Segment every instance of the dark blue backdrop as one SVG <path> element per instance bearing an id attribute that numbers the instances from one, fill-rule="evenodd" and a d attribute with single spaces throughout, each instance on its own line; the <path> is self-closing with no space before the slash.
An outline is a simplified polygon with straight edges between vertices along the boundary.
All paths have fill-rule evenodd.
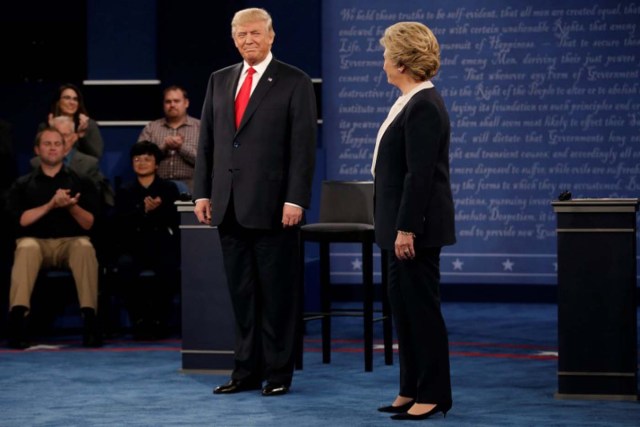
<path id="1" fill-rule="evenodd" d="M 442 272 L 444 282 L 470 283 L 556 284 L 556 222 L 550 203 L 562 190 L 570 190 L 575 198 L 640 197 L 640 104 L 638 79 L 640 72 L 640 6 L 632 3 L 600 0 L 587 4 L 580 0 L 554 1 L 472 0 L 421 1 L 327 0 L 323 3 L 323 91 L 324 137 L 328 179 L 372 179 L 369 170 L 378 127 L 399 92 L 387 83 L 382 67 L 382 49 L 378 41 L 386 27 L 398 21 L 420 21 L 431 27 L 441 44 L 442 67 L 434 82 L 446 100 L 452 121 L 451 172 L 455 202 L 458 244 L 443 251 Z M 342 270 L 334 274 L 348 277 L 354 270 L 354 252 L 335 254 L 336 260 L 343 259 Z"/>

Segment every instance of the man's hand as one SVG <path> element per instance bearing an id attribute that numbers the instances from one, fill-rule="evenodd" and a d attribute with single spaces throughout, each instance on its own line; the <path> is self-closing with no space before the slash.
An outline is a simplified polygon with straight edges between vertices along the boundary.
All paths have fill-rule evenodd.
<path id="1" fill-rule="evenodd" d="M 166 136 L 164 140 L 164 144 L 168 149 L 175 150 L 179 150 L 182 146 L 184 141 L 184 137 L 180 134 L 175 134 L 177 135 L 172 135 Z"/>
<path id="2" fill-rule="evenodd" d="M 73 206 L 77 204 L 80 197 L 80 193 L 76 193 L 76 195 L 71 198 L 69 189 L 58 189 L 52 198 L 50 202 L 53 208 L 68 208 Z"/>
<path id="3" fill-rule="evenodd" d="M 283 227 L 289 227 L 297 225 L 301 222 L 303 215 L 303 209 L 299 207 L 290 205 L 286 203 L 283 208 L 283 212 L 282 221 Z"/>
<path id="4" fill-rule="evenodd" d="M 211 225 L 211 205 L 210 200 L 206 199 L 196 201 L 194 212 L 200 224 L 204 224 Z"/>

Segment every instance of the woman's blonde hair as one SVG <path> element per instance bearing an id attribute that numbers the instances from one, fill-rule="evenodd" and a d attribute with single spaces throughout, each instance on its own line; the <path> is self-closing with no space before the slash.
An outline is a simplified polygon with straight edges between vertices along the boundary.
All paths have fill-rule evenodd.
<path id="1" fill-rule="evenodd" d="M 400 66 L 404 66 L 407 71 L 418 81 L 424 81 L 430 79 L 435 76 L 440 66 L 440 50 L 438 42 L 432 31 L 424 24 L 417 22 L 400 22 L 390 26 L 386 29 L 383 36 L 380 40 L 380 44 L 386 49 L 386 58 Z"/>

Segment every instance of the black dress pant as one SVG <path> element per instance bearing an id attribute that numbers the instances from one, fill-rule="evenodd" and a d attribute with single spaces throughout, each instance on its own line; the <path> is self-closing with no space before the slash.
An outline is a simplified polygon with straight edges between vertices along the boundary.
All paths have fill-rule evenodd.
<path id="1" fill-rule="evenodd" d="M 416 257 L 412 260 L 398 260 L 393 251 L 388 251 L 389 261 L 389 282 L 388 295 L 395 324 L 399 348 L 400 376 L 400 395 L 413 398 L 419 403 L 432 403 L 447 405 L 452 402 L 447 329 L 440 308 L 440 271 L 439 266 L 440 248 L 416 248 Z"/>
<path id="2" fill-rule="evenodd" d="M 269 381 L 289 386 L 292 380 L 294 365 L 294 342 L 299 309 L 300 290 L 299 269 L 299 227 L 262 230 L 244 228 L 236 222 L 232 199 L 222 224 L 218 227 L 223 255 L 223 259 L 235 318 L 235 329 L 234 368 L 231 378 L 239 380 Z"/>

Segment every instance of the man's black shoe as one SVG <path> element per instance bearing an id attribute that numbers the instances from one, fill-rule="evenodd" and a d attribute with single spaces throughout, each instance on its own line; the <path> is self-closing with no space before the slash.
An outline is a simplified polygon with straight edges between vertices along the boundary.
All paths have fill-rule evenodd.
<path id="1" fill-rule="evenodd" d="M 99 328 L 95 311 L 91 308 L 83 308 L 81 309 L 84 320 L 83 337 L 83 346 L 88 347 L 95 348 L 103 346 L 102 334 Z"/>
<path id="2" fill-rule="evenodd" d="M 90 348 L 98 348 L 103 346 L 103 342 L 102 337 L 100 333 L 96 331 L 86 331 L 83 335 L 83 346 Z"/>
<path id="3" fill-rule="evenodd" d="M 25 315 L 29 309 L 24 306 L 14 306 L 9 313 L 8 326 L 8 347 L 15 349 L 25 349 L 31 346 L 27 336 L 27 321 Z"/>
<path id="4" fill-rule="evenodd" d="M 9 339 L 7 344 L 9 348 L 15 349 L 22 350 L 29 348 L 32 344 L 28 341 L 19 339 Z"/>
<path id="5" fill-rule="evenodd" d="M 238 380 L 232 379 L 224 384 L 217 387 L 213 390 L 213 394 L 229 394 L 246 391 L 253 390 L 259 390 L 262 386 L 261 382 L 253 380 Z"/>
<path id="6" fill-rule="evenodd" d="M 289 387 L 283 384 L 275 383 L 268 382 L 262 390 L 262 396 L 274 396 L 286 394 L 289 390 Z"/>

